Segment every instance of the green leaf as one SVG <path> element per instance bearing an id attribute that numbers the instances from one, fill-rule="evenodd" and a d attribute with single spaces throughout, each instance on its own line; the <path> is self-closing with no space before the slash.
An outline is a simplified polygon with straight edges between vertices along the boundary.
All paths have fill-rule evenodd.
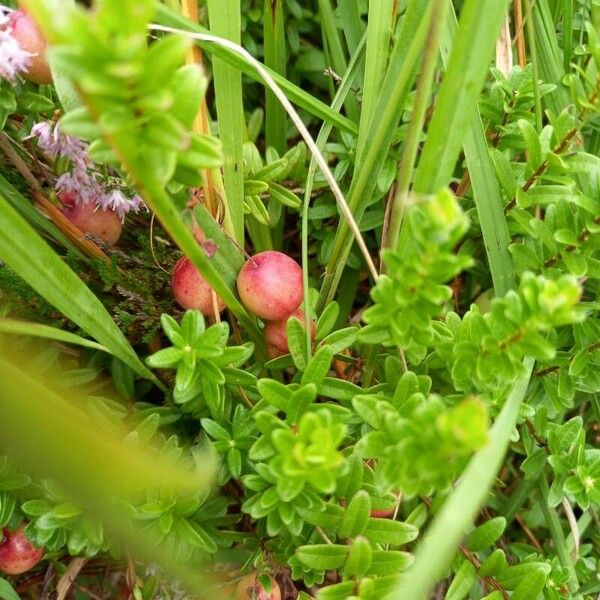
<path id="1" fill-rule="evenodd" d="M 400 546 L 408 543 L 418 538 L 419 531 L 416 526 L 396 520 L 379 518 L 370 518 L 365 529 L 362 532 L 364 536 L 374 543 L 386 544 Z"/>
<path id="2" fill-rule="evenodd" d="M 316 326 L 316 338 L 319 342 L 332 332 L 339 317 L 339 306 L 337 302 L 331 302 L 325 307 L 318 320 Z"/>
<path id="3" fill-rule="evenodd" d="M 506 519 L 503 517 L 497 517 L 488 520 L 469 534 L 465 542 L 468 549 L 473 552 L 479 552 L 490 548 L 501 536 L 506 526 Z"/>
<path id="4" fill-rule="evenodd" d="M 322 544 L 320 545 L 310 545 L 300 546 L 296 551 L 296 556 L 303 564 L 312 569 L 321 570 L 327 570 L 338 569 L 344 564 L 349 549 L 343 545 L 334 545 Z"/>
<path id="5" fill-rule="evenodd" d="M 340 329 L 328 335 L 321 341 L 320 345 L 328 345 L 334 354 L 340 353 L 341 352 L 352 345 L 356 341 L 358 329 L 355 327 L 349 327 L 347 328 Z"/>
<path id="6" fill-rule="evenodd" d="M 355 494 L 346 508 L 338 529 L 337 534 L 340 538 L 351 538 L 361 534 L 364 530 L 369 519 L 369 515 L 371 508 L 370 496 L 364 489 Z"/>
<path id="7" fill-rule="evenodd" d="M 500 549 L 495 549 L 482 564 L 479 570 L 479 574 L 484 577 L 489 576 L 496 576 L 504 571 L 507 566 L 507 560 L 504 551 Z"/>
<path id="8" fill-rule="evenodd" d="M 0 577 L 0 599 L 5 600 L 21 600 L 19 596 L 9 582 L 3 578 Z"/>
<path id="9" fill-rule="evenodd" d="M 303 371 L 307 365 L 307 353 L 305 333 L 303 325 L 297 317 L 290 317 L 286 323 L 286 332 L 289 349 L 295 364 L 299 371 Z"/>
<path id="10" fill-rule="evenodd" d="M 333 354 L 330 347 L 325 346 L 318 349 L 314 355 L 310 360 L 304 371 L 301 382 L 303 384 L 313 383 L 317 386 L 321 385 L 330 369 L 333 356 Z"/>
<path id="11" fill-rule="evenodd" d="M 548 576 L 544 570 L 540 569 L 536 569 L 526 575 L 516 587 L 511 595 L 511 600 L 529 600 L 532 598 L 537 598 L 542 592 Z"/>
<path id="12" fill-rule="evenodd" d="M 5 333 L 39 337 L 95 349 L 105 352 L 110 352 L 107 348 L 92 341 L 67 331 L 53 327 L 37 323 L 23 321 L 6 318 L 0 318 L 0 332 Z"/>
<path id="13" fill-rule="evenodd" d="M 149 379 L 164 389 L 162 384 L 142 363 L 103 305 L 82 281 L 37 234 L 31 227 L 12 207 L 0 193 L 0 230 L 12 232 L 10 236 L 0 236 L 0 255 L 9 266 L 51 304 L 99 342 L 141 376 Z"/>
<path id="14" fill-rule="evenodd" d="M 195 118 L 207 84 L 207 80 L 203 73 L 202 69 L 196 64 L 191 64 L 183 66 L 176 70 L 169 82 L 169 87 L 175 92 L 172 107 L 172 111 L 187 129 L 191 129 Z"/>
<path id="15" fill-rule="evenodd" d="M 294 209 L 300 208 L 302 201 L 297 195 L 286 188 L 276 183 L 270 183 L 269 188 L 269 194 L 272 199 L 287 207 Z"/>
<path id="16" fill-rule="evenodd" d="M 451 583 L 445 596 L 445 600 L 463 600 L 468 594 L 476 579 L 476 571 L 474 566 L 467 560 L 463 560 Z"/>
<path id="17" fill-rule="evenodd" d="M 146 359 L 147 365 L 152 368 L 173 368 L 183 359 L 184 351 L 176 347 L 171 347 L 160 350 Z"/>
<path id="18" fill-rule="evenodd" d="M 373 552 L 370 544 L 368 540 L 362 536 L 358 536 L 351 545 L 343 572 L 343 578 L 360 577 L 367 573 L 371 565 Z"/>
<path id="19" fill-rule="evenodd" d="M 384 551 L 373 551 L 371 567 L 369 568 L 368 575 L 379 576 L 393 575 L 405 570 L 413 564 L 414 560 L 412 555 L 406 552 L 389 550 Z"/>
<path id="20" fill-rule="evenodd" d="M 201 420 L 201 426 L 209 436 L 215 440 L 226 441 L 232 440 L 229 432 L 220 425 L 211 419 L 205 418 Z"/>

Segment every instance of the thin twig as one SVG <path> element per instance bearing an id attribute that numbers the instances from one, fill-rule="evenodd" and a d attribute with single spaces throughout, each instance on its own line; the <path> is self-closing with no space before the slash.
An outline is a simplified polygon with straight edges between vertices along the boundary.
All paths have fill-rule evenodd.
<path id="1" fill-rule="evenodd" d="M 55 600 L 64 600 L 72 586 L 79 573 L 87 561 L 87 558 L 77 557 L 72 560 L 64 574 L 60 578 L 57 584 Z"/>

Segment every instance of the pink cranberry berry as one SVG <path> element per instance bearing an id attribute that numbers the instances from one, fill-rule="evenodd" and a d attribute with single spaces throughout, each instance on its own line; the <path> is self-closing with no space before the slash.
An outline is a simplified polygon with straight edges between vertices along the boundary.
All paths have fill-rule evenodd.
<path id="1" fill-rule="evenodd" d="M 305 313 L 300 309 L 298 309 L 283 319 L 276 321 L 269 321 L 265 326 L 264 333 L 268 351 L 270 357 L 273 358 L 289 353 L 289 349 L 286 328 L 287 322 L 289 318 L 294 317 L 298 318 L 303 326 L 305 325 Z M 316 332 L 316 324 L 311 319 L 311 339 L 314 339 Z"/>
<path id="2" fill-rule="evenodd" d="M 212 289 L 189 259 L 182 257 L 176 264 L 173 271 L 171 283 L 174 296 L 178 304 L 185 309 L 195 309 L 200 311 L 206 316 L 214 315 Z M 223 311 L 225 307 L 225 303 L 217 296 L 217 308 L 219 312 Z"/>
<path id="3" fill-rule="evenodd" d="M 266 251 L 258 254 L 249 259 L 243 266 L 238 276 L 237 285 L 240 297 L 245 306 L 253 313 L 266 320 L 279 320 L 289 315 L 298 308 L 302 300 L 303 293 L 302 278 L 302 269 L 292 258 L 280 252 L 274 251 Z"/>
<path id="4" fill-rule="evenodd" d="M 25 523 L 20 528 L 15 531 L 11 531 L 6 528 L 3 531 L 3 538 L 0 544 L 0 572 L 11 575 L 17 575 L 25 572 L 31 569 L 43 558 L 44 550 L 36 547 L 30 542 L 24 532 Z"/>
<path id="5" fill-rule="evenodd" d="M 11 34 L 22 49 L 32 54 L 30 65 L 28 70 L 24 75 L 25 78 L 35 83 L 42 84 L 51 84 L 53 80 L 46 56 L 46 42 L 42 33 L 35 22 L 23 9 L 12 11 L 9 16 L 8 27 L 12 30 Z"/>
<path id="6" fill-rule="evenodd" d="M 60 192 L 59 198 L 63 203 L 63 213 L 68 220 L 84 233 L 90 234 L 99 239 L 109 246 L 115 245 L 118 241 L 122 232 L 122 222 L 118 215 L 113 210 L 106 210 L 97 206 L 92 202 L 77 202 L 73 193 Z"/>

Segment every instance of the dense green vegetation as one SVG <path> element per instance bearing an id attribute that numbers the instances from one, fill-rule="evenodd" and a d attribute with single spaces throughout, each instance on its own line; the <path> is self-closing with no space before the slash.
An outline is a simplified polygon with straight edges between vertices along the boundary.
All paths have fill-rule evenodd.
<path id="1" fill-rule="evenodd" d="M 23 0 L 0 7 L 0 531 L 0 598 L 159 599 L 210 598 L 412 600 L 593 600 L 600 594 L 600 399 L 600 118 L 600 2 L 596 0 L 95 0 Z"/>

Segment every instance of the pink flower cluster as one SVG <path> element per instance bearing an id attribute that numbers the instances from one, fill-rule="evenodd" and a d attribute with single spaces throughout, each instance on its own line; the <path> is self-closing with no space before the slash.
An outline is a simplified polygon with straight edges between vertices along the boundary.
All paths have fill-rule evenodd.
<path id="1" fill-rule="evenodd" d="M 31 135 L 37 138 L 39 147 L 51 158 L 64 157 L 70 160 L 73 166 L 72 171 L 66 172 L 57 179 L 55 186 L 57 192 L 72 195 L 79 203 L 87 203 L 92 202 L 106 210 L 114 210 L 122 220 L 129 211 L 139 212 L 145 206 L 140 196 L 136 194 L 129 199 L 120 186 L 108 187 L 103 183 L 101 174 L 89 157 L 87 151 L 88 145 L 78 138 L 63 134 L 57 124 L 45 121 L 35 124 L 31 131 Z"/>
<path id="2" fill-rule="evenodd" d="M 31 63 L 31 59 L 34 55 L 24 50 L 12 35 L 12 29 L 10 26 L 10 20 L 0 7 L 0 77 L 5 79 L 14 84 L 20 73 L 28 71 Z"/>

